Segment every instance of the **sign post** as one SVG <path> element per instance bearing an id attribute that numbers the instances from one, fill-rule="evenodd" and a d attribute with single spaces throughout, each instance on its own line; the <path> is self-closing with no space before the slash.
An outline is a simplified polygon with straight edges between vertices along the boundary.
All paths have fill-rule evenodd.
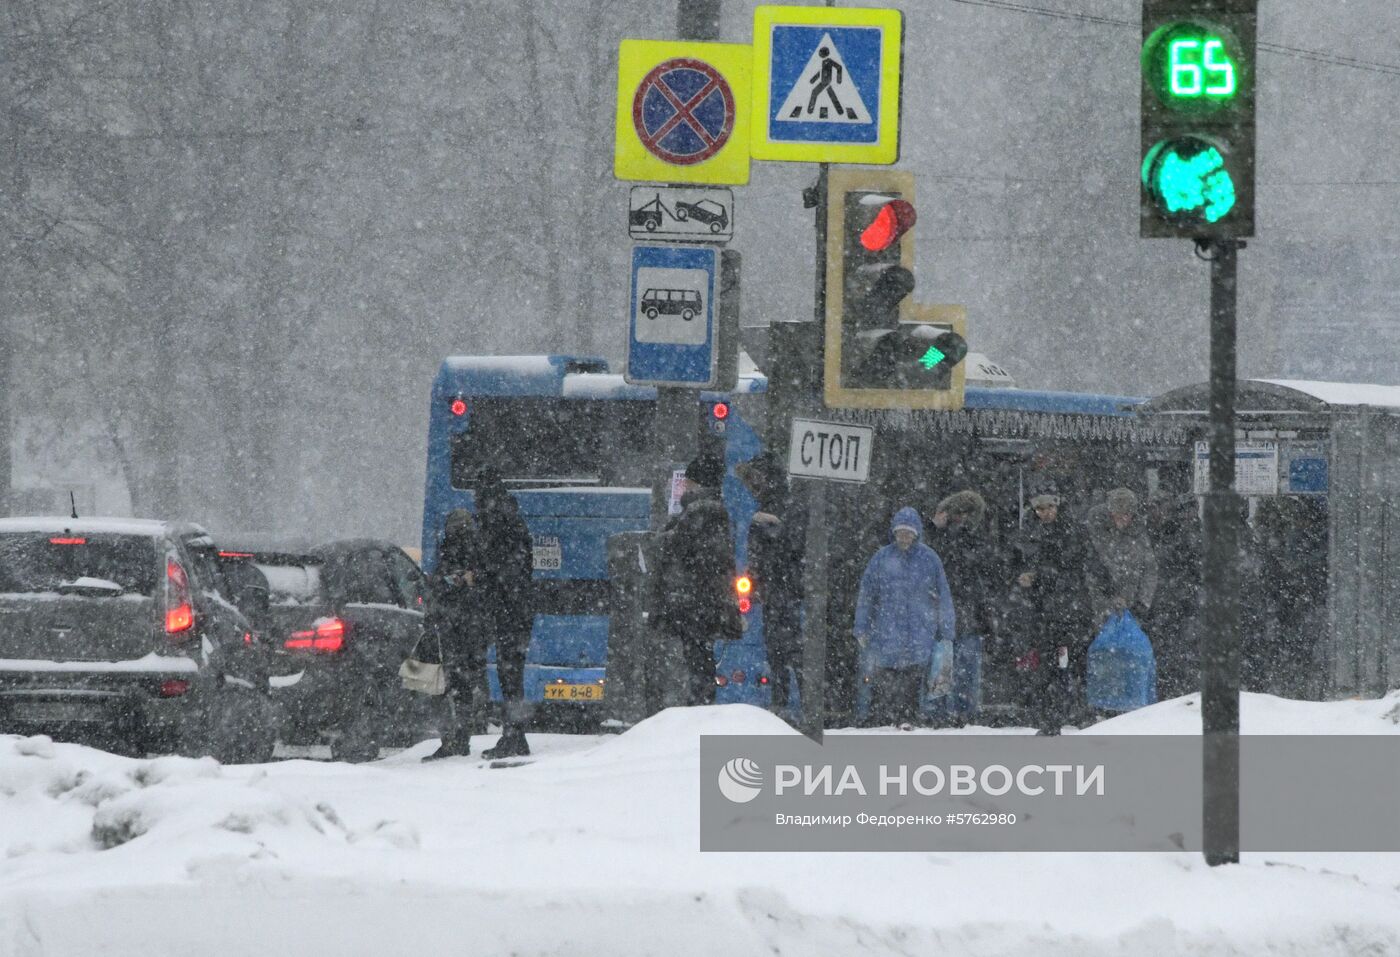
<path id="1" fill-rule="evenodd" d="M 789 445 L 788 472 L 791 477 L 813 480 L 804 564 L 806 572 L 804 622 L 805 641 L 802 670 L 800 731 L 820 744 L 824 735 L 827 627 L 829 530 L 826 518 L 826 482 L 831 481 L 862 483 L 869 479 L 875 432 L 869 427 L 794 418 Z"/>

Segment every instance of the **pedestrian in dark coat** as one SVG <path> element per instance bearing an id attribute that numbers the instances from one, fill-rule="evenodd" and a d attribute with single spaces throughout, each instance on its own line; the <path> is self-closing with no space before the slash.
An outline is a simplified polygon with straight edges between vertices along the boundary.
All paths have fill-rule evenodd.
<path id="1" fill-rule="evenodd" d="M 479 531 L 470 511 L 456 508 L 447 516 L 434 570 L 429 580 L 429 597 L 420 656 L 421 660 L 431 660 L 440 654 L 446 677 L 448 711 L 439 749 L 427 759 L 468 755 L 476 691 L 485 668 L 479 581 L 481 576 Z"/>
<path id="2" fill-rule="evenodd" d="M 679 648 L 683 657 L 688 704 L 697 705 L 715 702 L 716 640 L 738 640 L 742 632 L 733 585 L 735 575 L 734 550 L 728 515 L 720 495 L 725 463 L 717 457 L 703 454 L 685 468 L 686 487 L 681 499 L 682 511 L 666 524 L 658 549 L 658 569 L 652 583 L 655 624 L 667 648 Z"/>
<path id="3" fill-rule="evenodd" d="M 803 597 L 803 571 L 808 517 L 805 505 L 799 502 L 788 480 L 784 463 L 771 451 L 736 469 L 759 505 L 750 525 L 747 542 L 748 574 L 753 583 L 753 598 L 762 605 L 764 638 L 772 679 L 772 704 L 777 707 L 790 707 L 794 704 L 792 690 L 799 688 L 802 658 L 801 618 Z"/>
<path id="4" fill-rule="evenodd" d="M 956 632 L 955 609 L 942 563 L 935 551 L 920 541 L 923 533 L 922 522 L 915 508 L 905 507 L 897 511 L 891 523 L 891 543 L 878 550 L 867 565 L 859 586 L 854 627 L 856 639 L 870 662 L 870 722 L 878 724 L 911 724 L 918 716 L 936 641 L 951 640 Z"/>
<path id="5" fill-rule="evenodd" d="M 1149 501 L 1148 528 L 1158 560 L 1158 586 L 1145 629 L 1152 643 L 1157 666 L 1159 700 L 1166 700 L 1200 690 L 1199 626 L 1202 597 L 1202 570 L 1203 552 L 1201 522 L 1195 497 L 1187 494 L 1175 499 L 1163 492 Z"/>
<path id="6" fill-rule="evenodd" d="M 1079 527 L 1059 517 L 1060 497 L 1052 486 L 1035 495 L 1030 501 L 1036 517 L 1015 538 L 1012 549 L 1009 614 L 1021 702 L 1040 734 L 1059 734 L 1062 725 L 1081 712 L 1088 646 L 1094 637 L 1089 599 L 1086 588 L 1086 570 L 1091 560 L 1089 547 Z"/>
<path id="7" fill-rule="evenodd" d="M 530 754 L 525 734 L 529 713 L 524 693 L 525 663 L 535 615 L 535 600 L 533 582 L 533 552 L 530 534 L 513 497 L 495 472 L 486 470 L 474 487 L 476 515 L 480 530 L 480 582 L 482 614 L 486 643 L 495 645 L 497 670 L 503 701 L 503 733 L 497 745 L 482 754 L 489 759 Z"/>
<path id="8" fill-rule="evenodd" d="M 933 519 L 934 531 L 928 540 L 943 562 L 956 613 L 957 633 L 953 643 L 952 718 L 963 723 L 978 711 L 981 692 L 981 660 L 985 643 L 991 643 L 999 626 L 1000 606 L 1006 574 L 1002 558 L 986 536 L 986 502 L 975 490 L 961 490 L 938 502 Z"/>

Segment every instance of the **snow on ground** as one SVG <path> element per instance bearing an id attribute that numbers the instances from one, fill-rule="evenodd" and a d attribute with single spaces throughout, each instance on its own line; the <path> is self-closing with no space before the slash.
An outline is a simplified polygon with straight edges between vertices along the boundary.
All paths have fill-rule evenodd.
<path id="1" fill-rule="evenodd" d="M 420 764 L 432 741 L 362 767 L 300 759 L 243 768 L 178 758 L 135 760 L 37 738 L 0 737 L 0 955 L 263 955 L 534 954 L 796 955 L 909 954 L 1064 957 L 1179 955 L 1391 955 L 1400 953 L 1400 854 L 1246 855 L 1242 866 L 1210 870 L 1197 854 L 703 854 L 698 851 L 698 737 L 706 733 L 789 734 L 788 726 L 762 710 L 738 705 L 666 711 L 619 737 L 534 736 L 538 757 L 525 766 L 493 769 L 476 757 Z M 1313 704 L 1246 695 L 1242 723 L 1251 732 L 1400 732 L 1400 693 L 1383 700 Z M 1198 727 L 1198 702 L 1186 697 L 1099 724 L 1094 732 L 1183 733 Z"/>

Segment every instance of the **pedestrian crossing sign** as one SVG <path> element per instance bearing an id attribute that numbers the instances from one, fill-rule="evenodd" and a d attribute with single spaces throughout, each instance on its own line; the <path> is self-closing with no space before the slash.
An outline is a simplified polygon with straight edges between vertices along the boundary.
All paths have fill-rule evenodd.
<path id="1" fill-rule="evenodd" d="M 751 151 L 756 159 L 838 163 L 893 164 L 898 160 L 901 73 L 902 14 L 899 10 L 790 6 L 760 6 L 755 9 Z"/>

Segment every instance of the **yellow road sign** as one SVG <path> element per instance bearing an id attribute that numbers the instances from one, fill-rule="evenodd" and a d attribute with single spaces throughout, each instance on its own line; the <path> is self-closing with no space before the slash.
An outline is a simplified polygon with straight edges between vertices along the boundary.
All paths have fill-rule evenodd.
<path id="1" fill-rule="evenodd" d="M 755 9 L 753 47 L 752 154 L 756 159 L 892 165 L 898 158 L 901 75 L 902 12 L 890 9 L 863 9 L 810 6 L 760 6 Z"/>
<path id="2" fill-rule="evenodd" d="M 625 40 L 620 45 L 616 110 L 614 172 L 617 179 L 740 185 L 748 183 L 750 168 L 750 124 L 752 49 L 749 45 L 671 41 Z"/>

